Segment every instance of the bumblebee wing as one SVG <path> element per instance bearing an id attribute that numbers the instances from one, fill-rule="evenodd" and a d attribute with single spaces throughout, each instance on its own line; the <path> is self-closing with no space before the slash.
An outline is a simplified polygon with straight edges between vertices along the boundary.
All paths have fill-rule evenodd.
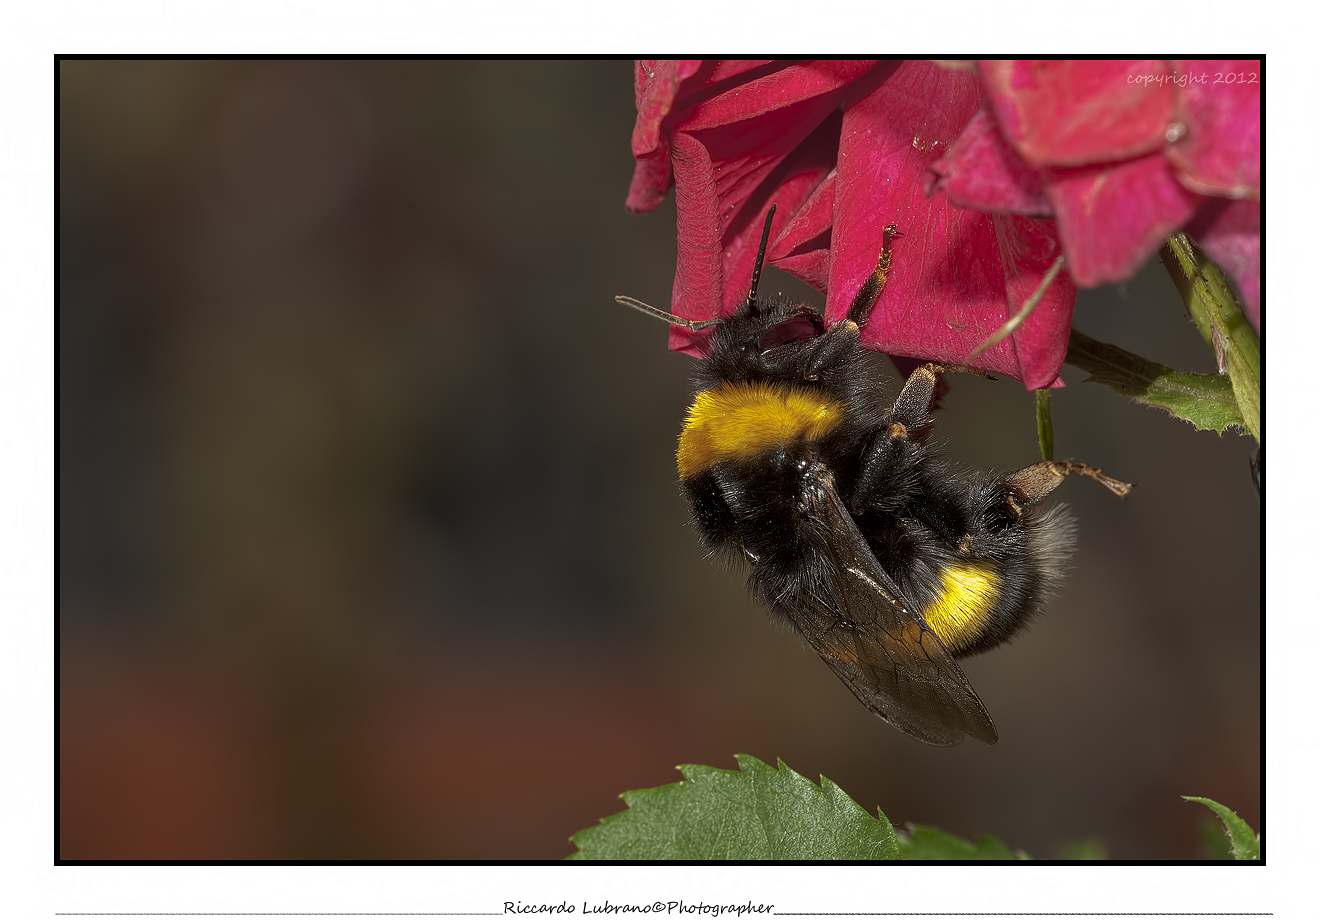
<path id="1" fill-rule="evenodd" d="M 776 606 L 789 616 L 823 659 L 868 709 L 900 730 L 930 745 L 951 746 L 960 743 L 966 734 L 991 745 L 999 739 L 993 721 L 953 657 L 916 611 L 902 601 L 895 583 L 881 567 L 834 488 L 827 472 L 823 477 L 806 477 L 802 498 L 818 527 L 816 537 L 828 562 L 812 585 L 803 585 L 778 599 Z"/>

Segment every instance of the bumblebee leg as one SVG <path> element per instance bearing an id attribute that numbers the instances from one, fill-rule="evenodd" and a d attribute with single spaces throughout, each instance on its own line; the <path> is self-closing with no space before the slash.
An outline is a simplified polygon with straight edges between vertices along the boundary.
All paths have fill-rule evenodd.
<path id="1" fill-rule="evenodd" d="M 894 238 L 903 234 L 892 224 L 885 227 L 883 233 L 882 249 L 875 269 L 855 296 L 846 317 L 859 327 L 864 326 L 875 303 L 886 284 L 892 260 L 892 252 L 891 245 Z"/>
<path id="2" fill-rule="evenodd" d="M 929 417 L 931 402 L 938 379 L 938 374 L 944 370 L 940 365 L 928 364 L 916 369 L 908 378 L 891 411 L 891 429 L 897 426 L 911 428 L 917 428 L 926 423 Z M 905 436 L 906 432 L 893 432 L 894 436 Z"/>
<path id="3" fill-rule="evenodd" d="M 860 328 L 864 326 L 876 301 L 886 284 L 892 260 L 892 239 L 902 235 L 894 224 L 884 228 L 882 250 L 875 269 L 855 296 L 845 319 L 832 326 L 818 341 L 804 366 L 803 375 L 806 380 L 816 380 L 823 369 L 830 366 L 860 344 Z"/>
<path id="4" fill-rule="evenodd" d="M 884 424 L 873 432 L 860 453 L 858 472 L 851 496 L 852 510 L 856 513 L 869 504 L 872 498 L 890 491 L 887 479 L 894 477 L 901 479 L 910 464 L 903 459 L 913 457 L 913 446 L 924 443 L 931 431 L 930 407 L 939 373 L 945 368 L 934 364 L 928 364 L 916 369 L 908 378 Z"/>
<path id="5" fill-rule="evenodd" d="M 816 340 L 803 368 L 803 378 L 807 380 L 817 380 L 822 370 L 837 364 L 845 357 L 860 346 L 860 331 L 858 326 L 848 318 L 835 324 Z"/>
<path id="6" fill-rule="evenodd" d="M 1121 497 L 1125 497 L 1131 489 L 1131 485 L 1104 475 L 1101 470 L 1079 463 L 1063 461 L 1043 461 L 1011 474 L 1003 479 L 1003 485 L 1029 506 L 1044 497 L 1062 482 L 1063 477 L 1069 474 L 1085 476 L 1094 479 Z"/>
<path id="7" fill-rule="evenodd" d="M 1061 483 L 1067 474 L 1082 475 L 1096 480 L 1121 497 L 1125 497 L 1133 486 L 1102 474 L 1100 470 L 1080 463 L 1052 461 L 1043 461 L 1005 476 L 998 482 L 993 499 L 986 510 L 984 519 L 988 530 L 999 531 L 1019 522 L 1027 508 L 1043 499 Z"/>
<path id="8" fill-rule="evenodd" d="M 928 363 L 917 368 L 908 378 L 883 425 L 872 434 L 860 453 L 860 464 L 852 496 L 854 510 L 867 504 L 868 498 L 885 493 L 884 481 L 886 477 L 900 476 L 909 464 L 903 462 L 905 457 L 915 456 L 912 452 L 914 447 L 925 443 L 932 431 L 931 406 L 940 374 L 947 372 L 961 372 L 991 377 L 983 371 L 963 366 Z"/>
<path id="9" fill-rule="evenodd" d="M 938 374 L 953 372 L 965 373 L 995 379 L 985 371 L 965 366 L 928 363 L 914 370 L 908 378 L 891 411 L 891 419 L 897 424 L 915 429 L 928 424 L 931 404 L 938 381 Z"/>

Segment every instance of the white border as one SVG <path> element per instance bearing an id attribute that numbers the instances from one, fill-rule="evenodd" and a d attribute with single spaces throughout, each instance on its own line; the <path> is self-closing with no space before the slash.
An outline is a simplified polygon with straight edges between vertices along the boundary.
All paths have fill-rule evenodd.
<path id="1" fill-rule="evenodd" d="M 531 902 L 759 901 L 785 911 L 1271 911 L 1283 916 L 1302 904 L 1319 837 L 1309 785 L 1318 763 L 1310 650 L 1317 648 L 1316 597 L 1306 574 L 1315 568 L 1316 418 L 1313 401 L 1320 288 L 1315 279 L 1317 233 L 1302 222 L 1301 204 L 1316 202 L 1317 76 L 1298 21 L 1268 15 L 1269 4 L 1109 2 L 1085 11 L 1056 4 L 764 3 L 720 5 L 687 1 L 629 7 L 592 0 L 554 4 L 401 2 L 349 4 L 319 0 L 250 0 L 212 4 L 141 0 L 131 3 L 80 2 L 13 8 L 5 16 L 0 86 L 5 127 L 0 188 L 5 289 L 0 347 L 0 412 L 4 421 L 2 562 L 6 622 L 4 660 L 4 903 L 13 916 L 53 916 L 56 912 L 167 911 L 486 912 L 509 900 Z M 1267 389 L 1276 424 L 1271 440 L 1268 506 L 1286 502 L 1269 516 L 1267 684 L 1267 856 L 1266 867 L 996 867 L 690 867 L 632 866 L 252 867 L 53 867 L 53 681 L 55 424 L 53 327 L 54 53 L 591 53 L 719 48 L 867 52 L 1038 47 L 1130 53 L 1170 39 L 1186 46 L 1267 52 L 1267 174 L 1274 192 L 1267 209 L 1270 373 Z"/>

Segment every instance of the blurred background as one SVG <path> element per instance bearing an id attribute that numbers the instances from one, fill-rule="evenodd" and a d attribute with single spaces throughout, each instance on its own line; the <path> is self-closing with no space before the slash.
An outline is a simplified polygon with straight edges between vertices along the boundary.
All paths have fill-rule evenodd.
<path id="1" fill-rule="evenodd" d="M 1209 434 L 1128 402 L 1068 367 L 1053 400 L 1057 457 L 1084 460 L 1138 486 L 1125 502 L 1080 478 L 1058 490 L 1080 522 L 1076 569 L 1050 614 L 1012 645 L 964 664 L 1003 736 L 995 747 L 926 748 L 870 716 L 819 660 L 749 603 L 741 576 L 709 564 L 688 525 L 672 459 L 692 360 L 665 352 L 666 328 L 612 302 L 615 293 L 667 304 L 675 255 L 673 202 L 645 218 L 625 214 L 633 107 L 630 62 L 64 62 L 59 69 L 59 855 L 66 859 L 558 859 L 573 851 L 568 836 L 623 808 L 619 792 L 676 781 L 680 762 L 732 768 L 736 752 L 828 776 L 865 807 L 969 837 L 990 833 L 1038 858 L 1064 857 L 1097 840 L 1114 859 L 1205 857 L 1209 812 L 1179 795 L 1214 797 L 1260 830 L 1260 504 L 1248 476 L 1249 438 Z M 1077 328 L 1182 370 L 1213 372 L 1213 362 L 1158 262 L 1125 286 L 1080 295 Z M 955 459 L 984 468 L 1016 469 L 1037 459 L 1032 399 L 1015 381 L 956 377 L 936 429 Z M 824 299 L 772 269 L 762 287 Z"/>

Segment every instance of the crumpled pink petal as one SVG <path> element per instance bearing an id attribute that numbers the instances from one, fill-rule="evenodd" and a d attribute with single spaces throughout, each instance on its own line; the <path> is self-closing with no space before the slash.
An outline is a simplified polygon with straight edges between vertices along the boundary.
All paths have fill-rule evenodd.
<path id="1" fill-rule="evenodd" d="M 624 207 L 631 213 L 637 214 L 650 213 L 662 203 L 672 183 L 672 170 L 667 142 L 655 156 L 637 160 Z"/>
<path id="2" fill-rule="evenodd" d="M 705 101 L 675 127 L 672 154 L 679 219 L 679 250 L 671 312 L 689 319 L 706 319 L 732 311 L 746 296 L 764 216 L 771 204 L 779 204 L 775 227 L 780 229 L 834 165 L 839 137 L 839 107 L 872 90 L 884 77 L 886 69 L 865 61 L 800 62 L 760 76 L 734 93 L 722 93 Z M 674 326 L 670 341 L 672 349 L 698 354 L 703 337 Z"/>
<path id="3" fill-rule="evenodd" d="M 631 150 L 636 157 L 650 156 L 660 150 L 663 140 L 661 129 L 662 123 L 672 110 L 683 83 L 696 74 L 704 63 L 700 60 L 637 60 L 634 71 L 634 87 L 637 115 L 632 135 Z"/>
<path id="4" fill-rule="evenodd" d="M 931 191 L 940 190 L 957 206 L 985 211 L 1047 216 L 1050 212 L 1050 202 L 1044 191 L 1044 181 L 1041 171 L 1023 160 L 1001 134 L 990 111 L 984 107 L 975 114 L 950 151 L 933 164 L 933 174 L 938 180 Z"/>
<path id="5" fill-rule="evenodd" d="M 803 104 L 847 88 L 874 67 L 875 60 L 826 61 L 779 62 L 773 69 L 768 66 L 741 74 L 738 84 L 718 87 L 721 91 L 704 99 L 691 115 L 675 125 L 676 130 L 694 132 L 727 126 L 737 126 L 737 131 L 720 139 L 719 144 L 730 145 L 720 153 L 731 154 L 760 146 L 768 140 L 772 143 L 781 143 L 773 137 L 776 121 L 761 120 L 763 116 L 795 110 L 791 121 L 801 121 L 803 114 Z"/>
<path id="6" fill-rule="evenodd" d="M 831 170 L 786 224 L 767 251 L 767 263 L 789 273 L 822 292 L 828 290 L 829 264 L 829 253 L 831 242 L 836 170 Z"/>
<path id="7" fill-rule="evenodd" d="M 837 174 L 826 316 L 832 322 L 845 316 L 852 298 L 875 267 L 885 224 L 896 223 L 905 236 L 894 242 L 895 255 L 888 283 L 862 334 L 866 347 L 892 354 L 967 364 L 970 352 L 1010 317 L 1007 271 L 1015 290 L 1033 291 L 1060 251 L 1045 221 L 1026 227 L 1015 218 L 997 221 L 988 214 L 957 208 L 944 197 L 927 198 L 922 188 L 926 172 L 959 135 L 980 106 L 979 87 L 974 75 L 944 71 L 928 62 L 906 61 L 884 85 L 845 113 Z M 975 359 L 976 367 L 1021 379 L 1030 389 L 1054 384 L 1063 359 L 1075 290 L 1056 281 L 1021 331 Z M 1043 344 L 1051 334 L 1061 339 L 1052 351 Z M 1023 352 L 1016 342 L 1024 336 L 1033 343 Z"/>
<path id="8" fill-rule="evenodd" d="M 632 152 L 637 161 L 625 206 L 632 214 L 648 213 L 658 207 L 668 192 L 672 177 L 668 146 L 662 132 L 662 124 L 671 111 L 683 83 L 697 73 L 703 62 L 699 60 L 636 60 L 634 71 L 634 90 L 638 114 L 632 134 Z"/>
<path id="9" fill-rule="evenodd" d="M 1195 219 L 1205 228 L 1222 210 L 1211 196 L 1259 199 L 1259 61 L 997 61 L 978 64 L 995 118 L 978 115 L 949 153 L 935 165 L 936 187 L 960 205 L 995 212 L 1053 214 L 1069 260 L 1068 271 L 1084 287 L 1126 280 L 1157 250 L 1169 233 Z M 1205 251 L 1220 247 L 1229 263 L 1223 266 L 1239 283 L 1249 313 L 1259 317 L 1259 236 L 1251 237 L 1251 221 L 1234 211 Z M 1046 167 L 1033 173 L 1032 163 Z"/>
<path id="10" fill-rule="evenodd" d="M 1204 200 L 1181 186 L 1161 152 L 1119 163 L 1054 171 L 1046 184 L 1060 238 L 1068 257 L 1068 270 L 1079 287 L 1090 287 L 1127 280 L 1160 248 L 1168 234 L 1184 225 Z"/>
<path id="11" fill-rule="evenodd" d="M 1260 205 L 1258 201 L 1242 200 L 1227 203 L 1220 208 L 1205 209 L 1187 228 L 1187 232 L 1216 264 L 1233 279 L 1241 295 L 1244 312 L 1254 328 L 1260 332 Z"/>
<path id="12" fill-rule="evenodd" d="M 1185 136 L 1168 148 L 1168 157 L 1177 169 L 1178 177 L 1187 188 L 1203 194 L 1235 198 L 1260 198 L 1260 60 L 1255 60 L 1179 61 L 1180 71 L 1207 75 L 1209 82 L 1190 81 L 1178 92 L 1178 116 L 1186 131 Z M 1216 77 L 1226 81 L 1216 84 Z"/>
<path id="13" fill-rule="evenodd" d="M 1130 158 L 1162 148 L 1174 118 L 1175 86 L 1166 80 L 1147 82 L 1142 78 L 1166 76 L 1171 68 L 1168 61 L 1155 60 L 1002 60 L 978 62 L 978 67 L 1001 131 L 1027 162 L 1035 166 L 1071 166 Z"/>
<path id="14" fill-rule="evenodd" d="M 686 111 L 721 92 L 728 92 L 756 78 L 791 66 L 789 62 L 768 60 L 637 60 L 634 71 L 634 89 L 638 114 L 632 137 L 632 152 L 637 161 L 625 206 L 632 213 L 647 213 L 655 209 L 664 199 L 672 182 L 668 143 L 664 129 L 683 117 Z"/>
<path id="15" fill-rule="evenodd" d="M 1057 377 L 1058 370 L 1065 361 L 1077 288 L 1067 271 L 1062 271 L 1055 278 L 1042 300 L 1022 327 L 1008 340 L 1016 352 L 1022 380 L 1027 389 L 1064 385 Z M 1004 267 L 1007 301 L 1011 311 L 1016 310 L 1032 296 L 1063 250 L 1053 221 L 1021 215 L 995 215 L 996 234 Z"/>
<path id="16" fill-rule="evenodd" d="M 696 136 L 683 132 L 675 133 L 673 151 L 675 173 L 679 247 L 671 311 L 687 319 L 708 319 L 733 311 L 746 296 L 765 217 L 771 204 L 778 204 L 772 238 L 833 166 L 838 136 L 838 120 L 836 116 L 785 155 L 770 157 L 751 157 L 721 165 L 727 168 L 716 169 L 709 150 Z M 670 349 L 700 355 L 706 335 L 692 333 L 680 327 L 671 327 Z M 782 181 L 761 186 L 767 175 L 784 165 Z M 759 192 L 753 208 L 739 218 L 736 203 L 748 204 L 753 193 Z"/>

